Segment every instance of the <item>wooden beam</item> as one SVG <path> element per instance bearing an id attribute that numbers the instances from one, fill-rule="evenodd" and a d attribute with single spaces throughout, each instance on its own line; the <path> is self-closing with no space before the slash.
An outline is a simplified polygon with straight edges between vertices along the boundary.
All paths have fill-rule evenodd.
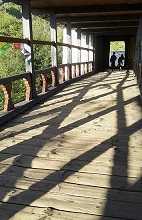
<path id="1" fill-rule="evenodd" d="M 69 17 L 71 22 L 71 23 L 86 22 L 94 22 L 92 23 L 98 22 L 102 22 L 100 21 L 106 22 L 110 22 L 114 21 L 112 22 L 127 21 L 139 21 L 140 17 L 140 15 L 138 14 L 133 14 L 129 15 L 110 15 L 94 16 L 71 16 Z M 57 20 L 58 23 L 66 23 L 66 20 L 69 18 L 67 17 L 58 17 Z"/>
<path id="2" fill-rule="evenodd" d="M 127 28 L 129 29 L 121 28 L 117 29 L 119 28 L 114 28 L 112 29 L 89 29 L 89 32 L 94 34 L 95 35 L 130 35 L 128 36 L 132 35 L 135 36 L 136 34 L 137 28 Z M 86 32 L 86 30 L 82 30 L 82 34 L 84 32 Z"/>
<path id="3" fill-rule="evenodd" d="M 138 27 L 139 22 L 135 21 L 123 22 L 125 21 L 121 22 L 123 21 L 119 22 L 120 23 L 116 22 L 106 22 L 90 23 L 80 23 L 81 29 L 82 28 L 92 28 L 90 27 L 97 28 L 103 28 L 112 27 L 110 28 L 117 27 Z M 76 28 L 79 24 L 79 23 L 74 23 L 76 24 L 72 24 L 72 28 Z"/>
<path id="4" fill-rule="evenodd" d="M 59 83 L 59 75 L 57 70 L 58 62 L 57 46 L 57 29 L 56 18 L 55 11 L 53 8 L 50 12 L 50 25 L 51 39 L 51 43 L 52 41 L 55 42 L 55 45 L 51 46 L 51 51 L 52 63 L 52 67 L 55 67 L 55 71 L 51 71 L 52 75 L 52 78 L 54 78 L 55 84 L 54 86 L 57 86 Z"/>
<path id="5" fill-rule="evenodd" d="M 30 2 L 27 0 L 21 0 L 22 5 L 22 9 L 23 27 L 23 34 L 24 38 L 29 40 L 29 45 L 25 44 L 24 47 L 24 48 L 26 51 L 25 60 L 26 68 L 26 72 L 31 72 L 32 74 L 32 98 L 36 98 L 37 94 L 36 93 L 36 80 L 34 72 L 34 58 L 33 45 L 33 41 L 32 24 L 31 7 Z"/>
<path id="6" fill-rule="evenodd" d="M 120 13 L 121 12 L 140 12 L 138 13 L 142 12 L 142 5 L 141 3 L 139 4 L 120 4 L 104 5 L 100 5 L 84 6 L 80 6 L 64 7 L 60 7 L 56 8 L 56 15 L 69 14 L 74 14 L 75 16 L 76 12 L 78 14 L 97 13 L 100 12 L 98 13 L 116 12 Z"/>

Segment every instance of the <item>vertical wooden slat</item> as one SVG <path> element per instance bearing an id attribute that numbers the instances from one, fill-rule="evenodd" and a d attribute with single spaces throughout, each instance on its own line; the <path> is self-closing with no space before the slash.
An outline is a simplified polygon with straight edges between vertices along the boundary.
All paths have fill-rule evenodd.
<path id="1" fill-rule="evenodd" d="M 62 82 L 66 81 L 65 80 L 65 68 L 63 67 L 61 68 L 61 72 Z"/>
<path id="2" fill-rule="evenodd" d="M 36 81 L 34 71 L 34 59 L 33 46 L 33 42 L 32 25 L 31 7 L 31 2 L 28 0 L 23 0 L 21 1 L 22 5 L 22 9 L 23 27 L 23 36 L 24 38 L 29 40 L 29 45 L 25 44 L 24 47 L 25 56 L 26 72 L 31 72 L 32 74 L 32 95 L 34 99 L 37 95 L 36 90 Z"/>
<path id="3" fill-rule="evenodd" d="M 45 73 L 41 74 L 42 80 L 42 93 L 48 92 L 46 91 L 48 90 L 47 83 L 47 74 L 43 74 Z"/>
<path id="4" fill-rule="evenodd" d="M 53 89 L 56 85 L 56 72 L 55 71 L 51 71 L 52 81 L 52 87 Z"/>
<path id="5" fill-rule="evenodd" d="M 53 75 L 55 76 L 53 78 L 57 81 L 53 84 L 59 85 L 59 72 L 57 68 L 58 66 L 58 61 L 57 46 L 57 31 L 56 16 L 55 11 L 56 10 L 52 9 L 50 11 L 50 26 L 51 38 L 51 42 L 52 40 L 55 44 L 52 46 L 51 47 L 51 53 L 52 63 L 52 67 L 55 67 L 54 74 L 53 73 L 53 71 L 51 71 L 53 77 Z M 55 77 L 56 75 L 56 79 Z"/>
<path id="6" fill-rule="evenodd" d="M 81 47 L 81 28 L 79 25 L 77 28 L 77 34 L 78 46 Z M 80 63 L 81 61 L 81 51 L 79 48 L 78 51 L 77 62 Z M 81 74 L 82 73 L 78 74 L 81 75 Z"/>
<path id="7" fill-rule="evenodd" d="M 31 77 L 26 78 L 22 79 L 24 80 L 26 87 L 26 95 L 25 100 L 28 101 L 32 99 L 32 88 Z"/>
<path id="8" fill-rule="evenodd" d="M 12 83 L 10 82 L 11 83 L 3 84 L 1 85 L 4 95 L 5 99 L 4 106 L 4 112 L 6 112 L 13 109 L 14 107 L 14 105 L 12 101 L 11 97 Z"/>

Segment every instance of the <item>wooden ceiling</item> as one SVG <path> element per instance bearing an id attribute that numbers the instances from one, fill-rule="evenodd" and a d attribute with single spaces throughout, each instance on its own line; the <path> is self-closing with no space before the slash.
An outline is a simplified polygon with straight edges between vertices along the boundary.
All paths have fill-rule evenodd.
<path id="1" fill-rule="evenodd" d="M 140 16 L 142 13 L 142 0 L 31 0 L 31 4 L 34 15 L 35 14 L 41 15 L 45 18 L 49 16 L 49 10 L 54 7 L 58 23 L 62 23 L 64 24 L 70 19 L 73 28 L 81 27 L 82 31 L 89 31 L 93 33 L 102 35 L 115 34 L 119 35 L 130 34 L 135 34 L 139 23 Z M 13 0 L 13 2 L 20 3 L 20 0 Z"/>

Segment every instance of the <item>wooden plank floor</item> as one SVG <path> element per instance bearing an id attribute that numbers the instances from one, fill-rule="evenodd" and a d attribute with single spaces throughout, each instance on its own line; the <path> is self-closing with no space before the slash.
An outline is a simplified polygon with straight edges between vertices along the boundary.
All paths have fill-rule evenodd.
<path id="1" fill-rule="evenodd" d="M 0 220 L 72 220 L 76 219 L 81 220 L 142 220 L 142 133 L 141 106 L 139 92 L 132 71 L 128 74 L 124 71 L 110 73 L 104 72 L 70 85 L 60 92 L 49 99 L 22 114 L 0 127 Z"/>

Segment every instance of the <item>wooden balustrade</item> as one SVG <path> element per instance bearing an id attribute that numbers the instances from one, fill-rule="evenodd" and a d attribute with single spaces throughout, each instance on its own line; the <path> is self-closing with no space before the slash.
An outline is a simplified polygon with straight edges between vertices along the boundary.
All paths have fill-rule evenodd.
<path id="1" fill-rule="evenodd" d="M 30 76 L 26 78 L 23 78 L 24 81 L 26 86 L 26 90 L 25 101 L 28 101 L 32 99 L 32 90 L 31 77 Z"/>
<path id="2" fill-rule="evenodd" d="M 3 84 L 1 85 L 4 95 L 5 99 L 4 106 L 4 112 L 6 112 L 12 110 L 14 107 L 14 105 L 12 101 L 11 96 L 12 84 L 10 81 L 9 83 Z"/>
<path id="3" fill-rule="evenodd" d="M 4 107 L 3 111 L 6 112 L 11 110 L 14 109 L 14 105 L 11 97 L 12 83 L 14 81 L 18 80 L 23 79 L 26 87 L 25 97 L 25 101 L 28 102 L 33 99 L 32 94 L 32 74 L 30 73 L 23 73 L 25 74 L 16 75 L 11 77 L 3 78 L 0 79 L 0 84 L 2 88 L 2 90 L 4 94 L 4 99 L 5 99 L 4 103 Z M 58 68 L 60 69 L 61 77 L 61 83 L 65 82 L 66 80 L 70 80 L 73 78 L 75 78 L 87 73 L 86 71 L 91 70 L 90 66 L 92 66 L 92 62 L 87 63 L 87 62 L 83 63 L 67 64 L 60 64 Z M 51 78 L 52 80 L 51 85 L 53 90 L 56 86 L 57 88 L 57 71 L 55 67 L 51 67 L 43 70 L 35 71 L 35 75 L 37 76 L 40 75 L 42 80 L 41 91 L 42 94 L 48 93 L 48 79 L 47 74 L 51 74 Z M 84 68 L 85 64 L 88 67 L 85 72 Z M 83 67 L 83 74 L 81 72 L 81 64 Z M 66 68 L 66 72 L 65 70 Z"/>
<path id="4" fill-rule="evenodd" d="M 137 82 L 139 88 L 141 100 L 142 100 L 142 63 L 137 61 L 135 61 L 134 64 L 134 71 Z"/>
<path id="5" fill-rule="evenodd" d="M 41 74 L 42 80 L 42 93 L 43 93 L 47 92 L 48 88 L 47 83 L 47 74 L 43 73 Z"/>
<path id="6" fill-rule="evenodd" d="M 76 76 L 76 65 L 72 65 L 72 77 L 75 78 Z"/>
<path id="7" fill-rule="evenodd" d="M 53 89 L 56 85 L 56 80 L 55 71 L 52 70 L 51 72 L 52 78 L 52 87 Z"/>

